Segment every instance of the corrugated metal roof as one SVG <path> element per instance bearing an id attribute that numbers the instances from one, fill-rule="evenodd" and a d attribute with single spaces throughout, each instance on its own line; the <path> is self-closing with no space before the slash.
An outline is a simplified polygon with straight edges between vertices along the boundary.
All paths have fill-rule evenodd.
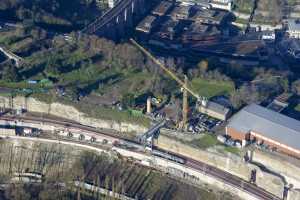
<path id="1" fill-rule="evenodd" d="M 238 131 L 245 133 L 245 134 L 250 131 L 260 134 L 276 141 L 296 149 L 300 150 L 300 122 L 294 119 L 273 111 L 263 107 L 255 104 L 251 104 L 243 109 L 231 118 L 229 122 L 228 127 L 236 129 Z"/>

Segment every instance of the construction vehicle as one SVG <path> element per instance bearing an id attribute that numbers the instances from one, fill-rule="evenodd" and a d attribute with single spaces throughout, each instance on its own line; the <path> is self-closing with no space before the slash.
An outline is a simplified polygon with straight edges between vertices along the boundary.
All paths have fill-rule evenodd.
<path id="1" fill-rule="evenodd" d="M 206 104 L 207 99 L 204 97 L 202 97 L 200 96 L 191 89 L 188 86 L 188 81 L 187 76 L 185 76 L 185 80 L 183 81 L 179 78 L 178 78 L 176 74 L 166 67 L 149 52 L 143 47 L 137 43 L 134 39 L 130 39 L 131 43 L 137 47 L 139 49 L 156 64 L 162 69 L 181 86 L 183 94 L 183 109 L 182 113 L 183 115 L 182 119 L 183 119 L 181 124 L 179 124 L 179 128 L 182 129 L 187 129 L 187 125 L 188 105 L 188 94 L 186 93 L 189 93 L 197 99 L 197 103 Z"/>

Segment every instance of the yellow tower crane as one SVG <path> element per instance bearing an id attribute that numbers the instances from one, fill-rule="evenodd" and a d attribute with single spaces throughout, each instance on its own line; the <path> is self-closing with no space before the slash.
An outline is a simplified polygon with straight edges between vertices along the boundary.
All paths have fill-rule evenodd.
<path id="1" fill-rule="evenodd" d="M 193 96 L 198 100 L 199 100 L 202 98 L 198 95 L 193 91 L 180 79 L 175 75 L 175 73 L 170 70 L 166 67 L 159 61 L 150 53 L 144 48 L 140 45 L 133 39 L 130 39 L 130 41 L 148 57 L 156 64 L 162 69 L 178 83 L 182 88 L 186 90 Z"/>
<path id="2" fill-rule="evenodd" d="M 185 80 L 183 81 L 179 78 L 176 75 L 176 74 L 166 67 L 157 59 L 143 47 L 137 43 L 134 39 L 130 39 L 131 43 L 133 44 L 139 49 L 156 64 L 162 69 L 170 76 L 182 87 L 183 91 L 183 107 L 182 114 L 183 118 L 182 123 L 180 126 L 182 129 L 186 129 L 187 127 L 188 109 L 188 97 L 187 92 L 189 93 L 196 98 L 198 102 L 202 102 L 200 101 L 206 98 L 201 97 L 194 92 L 193 90 L 188 87 L 188 81 L 187 76 L 185 76 Z"/>

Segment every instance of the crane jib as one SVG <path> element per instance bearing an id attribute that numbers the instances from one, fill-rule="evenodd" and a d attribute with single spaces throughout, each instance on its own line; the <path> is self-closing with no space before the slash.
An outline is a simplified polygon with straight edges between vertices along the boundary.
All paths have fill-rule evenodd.
<path id="1" fill-rule="evenodd" d="M 199 95 L 198 95 L 188 87 L 187 87 L 185 83 L 181 80 L 170 70 L 166 67 L 152 55 L 144 48 L 140 45 L 133 39 L 131 37 L 130 41 L 139 49 L 147 56 L 156 64 L 172 77 L 176 82 L 180 84 L 181 87 L 187 91 L 198 100 L 200 99 Z"/>

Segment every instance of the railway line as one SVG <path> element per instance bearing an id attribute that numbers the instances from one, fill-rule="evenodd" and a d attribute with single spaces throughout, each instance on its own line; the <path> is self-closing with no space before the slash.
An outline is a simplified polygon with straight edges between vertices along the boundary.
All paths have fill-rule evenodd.
<path id="1" fill-rule="evenodd" d="M 185 165 L 185 166 L 201 172 L 217 179 L 239 189 L 248 193 L 260 199 L 265 200 L 278 200 L 282 199 L 278 197 L 255 185 L 227 172 L 221 170 L 217 168 L 202 162 L 189 158 L 185 156 L 166 151 L 166 150 L 155 147 L 156 151 L 166 152 L 173 156 L 170 158 L 176 157 L 186 162 L 179 162 L 179 164 Z M 22 116 L 0 116 L 0 120 L 3 120 L 13 122 L 20 121 L 30 123 L 44 123 L 50 125 L 61 126 L 79 130 L 79 131 L 92 133 L 107 137 L 113 141 L 120 141 L 124 140 L 129 141 L 128 139 L 119 135 L 112 134 L 106 133 L 93 127 L 86 126 L 76 122 L 72 122 L 65 120 L 58 120 L 47 118 L 32 117 Z M 140 145 L 134 141 L 130 141 L 137 145 Z"/>

